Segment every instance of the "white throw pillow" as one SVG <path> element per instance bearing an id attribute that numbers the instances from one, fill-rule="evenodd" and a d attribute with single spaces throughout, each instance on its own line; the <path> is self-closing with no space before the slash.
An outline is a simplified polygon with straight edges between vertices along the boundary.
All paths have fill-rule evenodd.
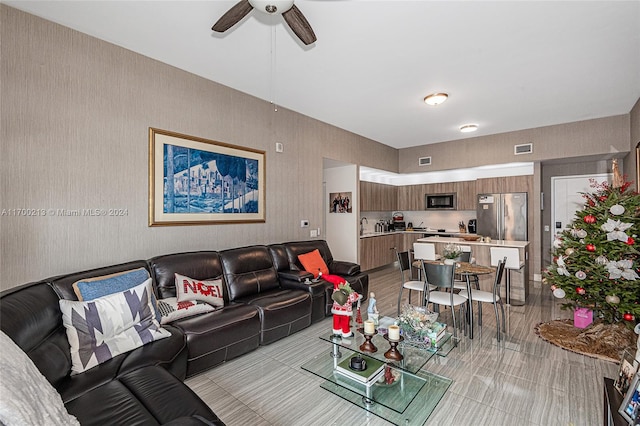
<path id="1" fill-rule="evenodd" d="M 88 301 L 79 301 L 63 300 L 59 301 L 64 326 L 65 326 L 69 343 L 72 363 L 72 374 L 80 373 L 96 366 L 120 354 L 128 352 L 153 341 L 165 338 L 171 335 L 168 331 L 162 328 L 156 318 L 152 294 L 151 277 L 144 283 L 130 289 Z"/>
<path id="2" fill-rule="evenodd" d="M 193 300 L 200 300 L 218 308 L 224 306 L 223 292 L 222 287 L 222 279 L 197 280 L 175 273 L 176 294 L 178 302 Z"/>
<path id="3" fill-rule="evenodd" d="M 161 324 L 166 324 L 179 319 L 203 313 L 214 311 L 216 308 L 204 302 L 198 300 L 178 302 L 176 297 L 172 297 L 170 298 L 162 299 L 158 300 L 158 307 L 162 317 Z"/>
<path id="4" fill-rule="evenodd" d="M 0 423 L 7 426 L 40 425 L 62 425 L 77 426 L 81 425 L 76 418 L 68 413 L 59 394 L 41 373 L 28 356 L 4 332 L 0 332 L 0 384 Z"/>

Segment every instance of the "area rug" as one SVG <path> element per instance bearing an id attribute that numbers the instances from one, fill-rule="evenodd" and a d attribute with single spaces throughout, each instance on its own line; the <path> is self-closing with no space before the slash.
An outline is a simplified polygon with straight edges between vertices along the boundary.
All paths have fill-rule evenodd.
<path id="1" fill-rule="evenodd" d="M 619 364 L 623 352 L 625 348 L 635 354 L 637 337 L 633 331 L 627 328 L 622 324 L 605 324 L 597 320 L 585 329 L 575 328 L 571 319 L 556 320 L 536 325 L 534 329 L 540 338 L 564 349 L 569 351 Z"/>

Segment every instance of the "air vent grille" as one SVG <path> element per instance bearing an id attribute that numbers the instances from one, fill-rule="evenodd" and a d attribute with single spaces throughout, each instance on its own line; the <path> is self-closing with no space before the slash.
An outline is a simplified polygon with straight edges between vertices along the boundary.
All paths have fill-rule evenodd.
<path id="1" fill-rule="evenodd" d="M 526 144 L 522 144 L 514 145 L 514 155 L 531 154 L 533 151 L 533 145 L 532 143 L 528 143 Z"/>
<path id="2" fill-rule="evenodd" d="M 430 156 L 428 157 L 420 157 L 419 160 L 419 166 L 426 166 L 431 165 L 431 158 Z"/>

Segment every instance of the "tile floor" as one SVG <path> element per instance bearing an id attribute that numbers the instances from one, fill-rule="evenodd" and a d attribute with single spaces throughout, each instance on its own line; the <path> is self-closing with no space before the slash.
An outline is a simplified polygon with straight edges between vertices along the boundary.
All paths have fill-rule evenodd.
<path id="1" fill-rule="evenodd" d="M 570 312 L 562 311 L 550 292 L 533 282 L 526 306 L 507 308 L 507 336 L 498 344 L 496 340 L 495 317 L 492 309 L 484 309 L 482 328 L 477 328 L 473 341 L 462 335 L 459 345 L 446 357 L 435 357 L 424 366 L 425 370 L 453 379 L 453 383 L 425 424 L 430 425 L 537 425 L 590 426 L 602 424 L 602 378 L 616 375 L 617 365 L 565 351 L 539 339 L 533 329 L 537 323 L 570 316 Z M 317 354 L 329 351 L 329 346 L 317 337 L 322 331 L 331 329 L 331 320 L 328 318 L 294 335 L 228 362 L 185 382 L 230 426 L 264 425 L 386 425 L 390 423 L 320 388 L 321 379 L 301 369 L 300 365 Z M 370 278 L 370 291 L 375 291 L 381 315 L 395 315 L 399 285 L 399 272 L 390 267 L 371 273 Z M 448 311 L 441 314 L 445 320 Z"/>

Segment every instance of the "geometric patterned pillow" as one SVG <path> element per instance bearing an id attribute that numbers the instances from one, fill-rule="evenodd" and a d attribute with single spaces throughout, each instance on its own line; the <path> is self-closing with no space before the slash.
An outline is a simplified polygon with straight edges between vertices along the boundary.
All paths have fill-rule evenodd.
<path id="1" fill-rule="evenodd" d="M 198 300 L 203 301 L 213 306 L 218 307 L 224 306 L 224 302 L 222 286 L 222 279 L 204 280 L 197 280 L 175 273 L 176 294 L 178 302 L 193 300 Z"/>
<path id="2" fill-rule="evenodd" d="M 59 300 L 62 317 L 70 347 L 72 366 L 72 374 L 77 374 L 94 367 L 120 354 L 128 352 L 153 341 L 169 337 L 170 333 L 161 327 L 155 316 L 155 309 L 153 305 L 151 277 L 147 281 L 133 288 L 90 301 Z"/>
<path id="3" fill-rule="evenodd" d="M 204 302 L 198 300 L 192 301 L 186 301 L 178 302 L 176 297 L 169 297 L 171 298 L 159 299 L 158 302 L 158 308 L 162 315 L 161 324 L 166 324 L 179 319 L 203 313 L 214 311 L 216 308 Z"/>

